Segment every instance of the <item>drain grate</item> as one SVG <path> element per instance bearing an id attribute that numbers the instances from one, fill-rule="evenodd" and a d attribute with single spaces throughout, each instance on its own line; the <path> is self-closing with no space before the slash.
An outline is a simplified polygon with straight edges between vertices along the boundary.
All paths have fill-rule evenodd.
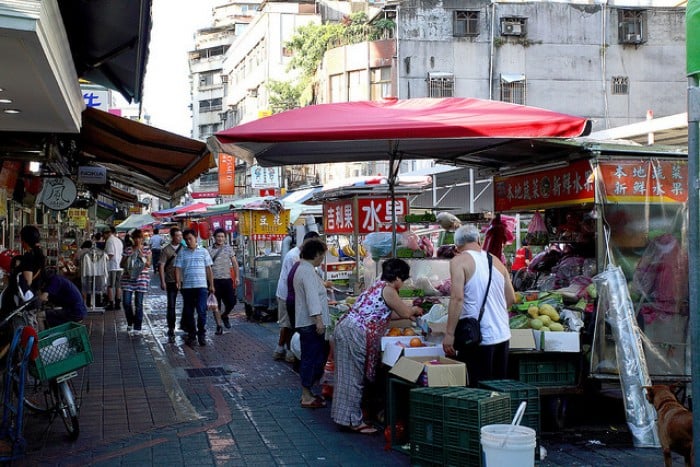
<path id="1" fill-rule="evenodd" d="M 223 376 L 227 375 L 223 367 L 205 367 L 203 368 L 191 368 L 185 369 L 188 377 L 189 378 L 214 377 Z"/>

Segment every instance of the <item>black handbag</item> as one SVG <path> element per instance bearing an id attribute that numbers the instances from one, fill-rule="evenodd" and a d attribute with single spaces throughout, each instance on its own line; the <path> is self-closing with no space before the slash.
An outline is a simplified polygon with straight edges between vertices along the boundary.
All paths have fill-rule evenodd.
<path id="1" fill-rule="evenodd" d="M 480 324 L 485 308 L 485 305 L 490 286 L 492 274 L 492 256 L 487 252 L 488 257 L 489 273 L 489 277 L 484 297 L 478 319 L 469 317 L 460 319 L 456 326 L 454 336 L 454 348 L 459 352 L 467 351 L 475 348 L 481 343 L 482 339 Z"/>

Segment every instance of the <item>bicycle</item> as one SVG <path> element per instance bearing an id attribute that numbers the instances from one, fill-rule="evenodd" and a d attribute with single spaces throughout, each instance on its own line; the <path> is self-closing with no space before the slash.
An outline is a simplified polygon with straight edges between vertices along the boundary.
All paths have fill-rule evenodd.
<path id="1" fill-rule="evenodd" d="M 46 413 L 50 415 L 49 428 L 56 416 L 60 416 L 71 440 L 77 439 L 80 432 L 78 415 L 80 407 L 70 380 L 78 375 L 77 370 L 92 363 L 93 359 L 86 327 L 73 321 L 38 332 L 37 344 L 38 354 L 29 364 L 23 394 L 24 406 L 36 413 Z M 24 323 L 32 323 L 30 304 L 34 302 L 28 302 L 17 308 L 0 323 L 0 328 L 12 320 L 20 317 Z"/>

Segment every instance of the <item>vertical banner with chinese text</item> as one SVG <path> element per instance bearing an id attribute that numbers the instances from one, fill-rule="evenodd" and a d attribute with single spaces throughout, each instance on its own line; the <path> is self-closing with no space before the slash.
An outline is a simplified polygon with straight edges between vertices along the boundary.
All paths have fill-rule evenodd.
<path id="1" fill-rule="evenodd" d="M 235 157 L 224 153 L 219 153 L 218 166 L 219 164 L 218 171 L 219 195 L 225 196 L 227 195 L 235 195 Z"/>

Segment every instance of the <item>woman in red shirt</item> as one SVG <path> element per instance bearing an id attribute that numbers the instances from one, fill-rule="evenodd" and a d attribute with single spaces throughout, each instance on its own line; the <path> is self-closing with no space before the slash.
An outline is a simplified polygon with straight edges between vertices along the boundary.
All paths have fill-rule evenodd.
<path id="1" fill-rule="evenodd" d="M 521 269 L 528 267 L 532 258 L 532 253 L 529 248 L 527 240 L 522 240 L 522 246 L 516 252 L 514 260 L 511 268 L 511 272 L 513 276 Z"/>

